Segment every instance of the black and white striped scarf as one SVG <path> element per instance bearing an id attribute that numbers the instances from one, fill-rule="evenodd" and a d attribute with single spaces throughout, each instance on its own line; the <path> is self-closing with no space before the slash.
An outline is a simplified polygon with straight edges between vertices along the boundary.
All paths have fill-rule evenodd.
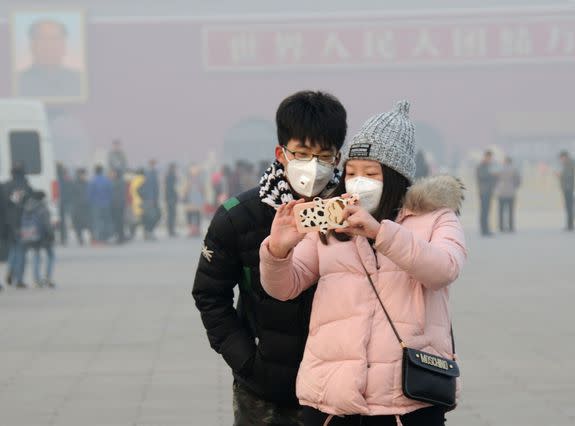
<path id="1" fill-rule="evenodd" d="M 283 165 L 276 160 L 270 166 L 264 173 L 261 178 L 259 184 L 260 188 L 259 195 L 262 202 L 269 205 L 275 209 L 284 204 L 294 199 L 293 193 L 287 179 Z M 334 169 L 334 174 L 324 190 L 317 197 L 324 198 L 330 195 L 338 184 L 342 175 L 338 169 Z"/>

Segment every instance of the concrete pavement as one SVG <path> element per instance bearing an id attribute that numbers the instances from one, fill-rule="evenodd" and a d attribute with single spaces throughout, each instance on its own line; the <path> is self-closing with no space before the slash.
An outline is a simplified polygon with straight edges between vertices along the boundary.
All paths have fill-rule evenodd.
<path id="1" fill-rule="evenodd" d="M 231 425 L 231 380 L 227 367 L 210 348 L 190 293 L 200 247 L 199 240 L 180 239 L 149 243 L 139 242 L 126 247 L 58 249 L 57 289 L 7 290 L 0 294 L 0 426 L 122 426 Z M 471 426 L 504 425 L 562 426 L 575 424 L 575 369 L 571 366 L 575 355 L 573 319 L 575 235 L 563 233 L 551 227 L 534 226 L 517 234 L 482 240 L 472 228 L 468 233 L 470 259 L 463 275 L 453 288 L 454 327 L 463 377 L 463 399 L 457 410 L 448 416 L 448 424 Z M 463 221 L 471 226 L 473 221 L 468 215 Z"/>

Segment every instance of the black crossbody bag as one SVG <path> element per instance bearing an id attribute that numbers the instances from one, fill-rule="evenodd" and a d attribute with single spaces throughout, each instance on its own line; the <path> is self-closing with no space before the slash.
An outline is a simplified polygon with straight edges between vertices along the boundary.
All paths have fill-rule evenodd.
<path id="1" fill-rule="evenodd" d="M 460 376 L 459 368 L 454 359 L 448 359 L 407 347 L 399 335 L 388 313 L 366 268 L 362 265 L 372 288 L 388 320 L 399 343 L 403 349 L 402 372 L 402 387 L 404 395 L 411 399 L 453 409 L 456 404 L 456 378 Z M 453 333 L 451 329 L 452 352 L 455 356 L 455 347 Z"/>

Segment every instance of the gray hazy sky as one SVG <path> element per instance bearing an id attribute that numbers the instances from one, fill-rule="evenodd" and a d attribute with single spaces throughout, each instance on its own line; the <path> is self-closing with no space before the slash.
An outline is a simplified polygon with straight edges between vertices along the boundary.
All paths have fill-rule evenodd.
<path id="1" fill-rule="evenodd" d="M 347 0 L 294 0 L 286 1 L 252 0 L 241 1 L 235 0 L 171 0 L 167 1 L 147 0 L 77 0 L 65 4 L 86 8 L 92 15 L 101 16 L 131 16 L 154 15 L 160 16 L 175 15 L 179 16 L 186 15 L 255 14 L 311 12 L 321 13 L 326 12 L 373 10 L 402 10 L 448 8 L 480 8 L 567 5 L 575 5 L 575 0 L 357 0 L 353 1 Z M 0 2 L 0 15 L 7 16 L 9 11 L 20 8 L 34 6 L 62 6 L 62 2 L 58 0 L 5 0 Z"/>

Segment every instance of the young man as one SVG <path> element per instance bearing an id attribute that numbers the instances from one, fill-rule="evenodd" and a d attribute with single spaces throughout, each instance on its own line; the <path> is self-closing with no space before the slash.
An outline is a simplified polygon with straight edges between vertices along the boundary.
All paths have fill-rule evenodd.
<path id="1" fill-rule="evenodd" d="M 480 198 L 480 227 L 481 235 L 489 237 L 493 235 L 489 226 L 489 216 L 493 194 L 497 180 L 497 175 L 492 170 L 493 153 L 489 150 L 484 152 L 483 158 L 481 162 L 477 167 L 476 174 Z"/>
<path id="2" fill-rule="evenodd" d="M 261 286 L 259 272 L 259 247 L 264 238 L 268 236 L 277 207 L 295 198 L 311 199 L 315 196 L 327 197 L 337 183 L 339 175 L 334 172 L 347 131 L 346 111 L 339 101 L 331 95 L 320 92 L 303 91 L 286 98 L 279 106 L 276 116 L 278 144 L 275 149 L 275 161 L 264 173 L 259 186 L 226 201 L 217 211 L 207 232 L 195 279 L 193 293 L 212 347 L 221 354 L 232 370 L 234 377 L 234 426 L 273 425 L 303 425 L 302 416 L 295 394 L 295 381 L 306 339 L 313 292 L 309 290 L 290 302 L 280 302 L 268 296 Z M 239 285 L 239 304 L 234 308 L 234 288 Z"/>

